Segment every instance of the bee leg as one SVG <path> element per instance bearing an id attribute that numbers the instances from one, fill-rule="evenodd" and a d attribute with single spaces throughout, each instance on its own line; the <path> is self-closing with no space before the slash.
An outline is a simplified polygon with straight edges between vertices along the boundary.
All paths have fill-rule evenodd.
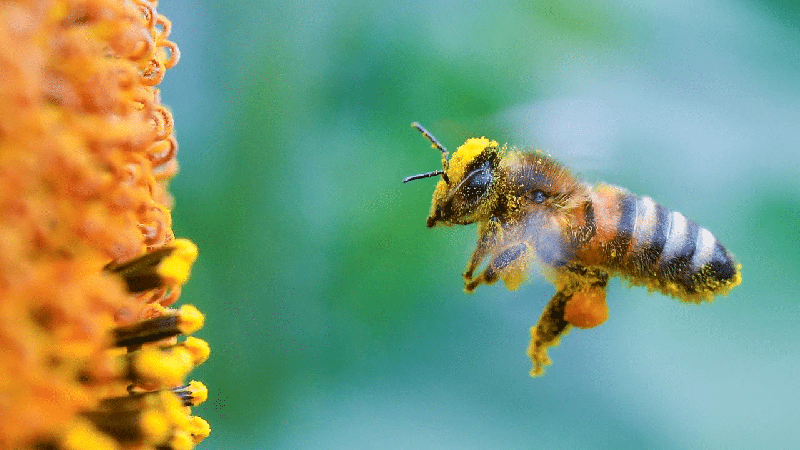
<path id="1" fill-rule="evenodd" d="M 592 328 L 605 322 L 608 316 L 608 309 L 606 303 L 606 287 L 608 280 L 608 274 L 599 270 L 577 266 L 565 268 L 567 270 L 557 283 L 559 290 L 545 308 L 536 326 L 531 328 L 531 341 L 528 348 L 528 354 L 533 363 L 531 376 L 541 376 L 544 372 L 544 366 L 549 365 L 551 361 L 547 354 L 547 349 L 558 344 L 560 338 L 573 326 L 581 328 Z"/>
<path id="2" fill-rule="evenodd" d="M 574 292 L 573 290 L 557 292 L 545 308 L 536 326 L 531 328 L 531 340 L 527 352 L 532 361 L 533 365 L 531 372 L 531 376 L 541 376 L 544 372 L 544 366 L 551 364 L 551 361 L 547 354 L 547 349 L 558 344 L 560 337 L 569 330 L 570 324 L 564 317 L 566 304 L 571 299 Z"/>
<path id="3" fill-rule="evenodd" d="M 479 236 L 476 248 L 472 254 L 465 271 L 463 274 L 464 279 L 467 284 L 473 280 L 473 274 L 475 270 L 483 261 L 493 248 L 495 248 L 502 235 L 502 227 L 498 217 L 492 217 L 486 222 L 480 225 L 478 232 Z"/>
<path id="4" fill-rule="evenodd" d="M 518 244 L 507 248 L 491 261 L 483 271 L 477 277 L 470 279 L 465 276 L 465 290 L 470 293 L 478 286 L 483 283 L 488 284 L 493 284 L 501 276 L 508 288 L 512 290 L 516 289 L 524 278 L 527 271 L 527 264 L 518 264 L 524 261 L 521 257 L 526 254 L 527 244 Z"/>

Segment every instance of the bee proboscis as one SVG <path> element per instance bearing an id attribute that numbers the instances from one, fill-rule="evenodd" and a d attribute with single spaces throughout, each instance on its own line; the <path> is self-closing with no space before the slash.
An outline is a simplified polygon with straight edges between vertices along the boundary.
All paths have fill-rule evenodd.
<path id="1" fill-rule="evenodd" d="M 427 226 L 478 224 L 478 242 L 463 274 L 466 292 L 471 292 L 481 284 L 492 284 L 500 278 L 510 290 L 515 290 L 527 276 L 531 262 L 535 259 L 542 264 L 544 273 L 555 285 L 557 292 L 545 308 L 536 326 L 532 327 L 528 353 L 533 363 L 532 376 L 541 375 L 550 361 L 547 352 L 571 326 L 591 329 L 607 320 L 606 287 L 609 277 L 620 276 L 632 285 L 641 285 L 688 302 L 699 303 L 727 293 L 741 282 L 741 267 L 713 234 L 678 212 L 667 209 L 646 196 L 637 196 L 620 187 L 602 183 L 594 185 L 579 181 L 567 169 L 539 150 L 525 151 L 507 147 L 485 137 L 468 139 L 450 158 L 447 149 L 417 122 L 412 124 L 442 153 L 442 169 L 407 177 L 404 182 L 441 175 L 434 191 Z"/>

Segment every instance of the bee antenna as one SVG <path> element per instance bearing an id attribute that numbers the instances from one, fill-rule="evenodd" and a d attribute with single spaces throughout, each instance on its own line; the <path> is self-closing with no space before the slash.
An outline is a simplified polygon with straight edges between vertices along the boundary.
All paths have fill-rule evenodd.
<path id="1" fill-rule="evenodd" d="M 446 148 L 426 129 L 422 125 L 417 122 L 412 122 L 411 126 L 416 129 L 420 132 L 432 143 L 434 147 L 440 150 L 443 154 L 447 154 L 448 152 Z"/>
<path id="2" fill-rule="evenodd" d="M 403 183 L 419 179 L 436 176 L 441 175 L 443 175 L 444 172 L 441 170 L 435 170 L 437 171 L 433 171 L 425 173 L 409 176 L 403 179 Z"/>
<path id="3" fill-rule="evenodd" d="M 405 182 L 421 178 L 431 177 L 432 176 L 441 175 L 445 183 L 449 184 L 449 180 L 447 175 L 448 165 L 448 151 L 430 132 L 417 122 L 413 122 L 411 126 L 423 134 L 433 145 L 436 148 L 442 153 L 442 170 L 435 171 L 408 177 L 402 181 Z"/>

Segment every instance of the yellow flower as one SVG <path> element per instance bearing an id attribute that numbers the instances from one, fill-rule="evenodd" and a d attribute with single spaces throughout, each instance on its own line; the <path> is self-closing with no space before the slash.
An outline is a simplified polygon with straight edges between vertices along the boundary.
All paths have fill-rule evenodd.
<path id="1" fill-rule="evenodd" d="M 208 344 L 196 338 L 178 339 L 201 328 L 204 316 L 195 308 L 187 305 L 172 309 L 198 251 L 190 241 L 175 238 L 171 229 L 171 200 L 166 183 L 177 171 L 172 115 L 160 102 L 157 85 L 179 58 L 178 47 L 169 40 L 170 22 L 155 11 L 156 2 L 140 0 L 31 0 L 0 3 L 0 226 L 0 448 L 114 449 L 119 448 L 188 448 L 203 439 L 211 431 L 206 422 L 190 415 L 189 407 L 206 399 L 208 390 L 198 381 L 183 385 L 185 374 L 208 357 Z"/>

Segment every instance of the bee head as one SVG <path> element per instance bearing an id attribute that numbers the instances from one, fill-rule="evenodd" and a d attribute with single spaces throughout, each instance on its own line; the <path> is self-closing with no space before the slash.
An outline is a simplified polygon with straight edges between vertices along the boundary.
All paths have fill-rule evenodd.
<path id="1" fill-rule="evenodd" d="M 442 169 L 407 177 L 402 181 L 406 182 L 418 179 L 441 175 L 433 195 L 430 215 L 427 220 L 427 226 L 432 227 L 440 223 L 447 225 L 454 224 L 468 224 L 476 221 L 490 210 L 492 191 L 500 158 L 500 150 L 497 142 L 484 138 L 471 138 L 461 145 L 448 161 L 448 151 L 424 128 L 416 122 L 411 125 L 432 142 L 434 148 L 438 148 L 442 153 Z"/>

